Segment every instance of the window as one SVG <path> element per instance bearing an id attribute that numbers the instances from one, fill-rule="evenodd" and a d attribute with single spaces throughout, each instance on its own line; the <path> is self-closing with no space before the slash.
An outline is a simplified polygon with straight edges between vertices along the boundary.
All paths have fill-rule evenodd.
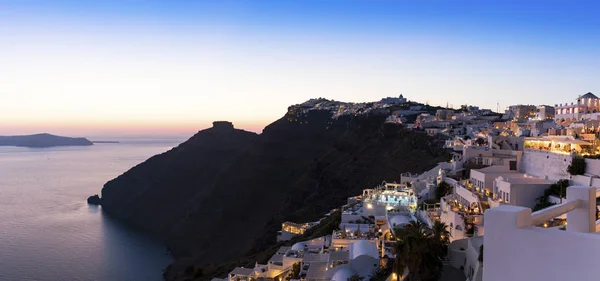
<path id="1" fill-rule="evenodd" d="M 514 171 L 517 170 L 517 161 L 510 161 L 509 164 L 509 169 Z M 518 143 L 517 146 L 518 148 Z"/>

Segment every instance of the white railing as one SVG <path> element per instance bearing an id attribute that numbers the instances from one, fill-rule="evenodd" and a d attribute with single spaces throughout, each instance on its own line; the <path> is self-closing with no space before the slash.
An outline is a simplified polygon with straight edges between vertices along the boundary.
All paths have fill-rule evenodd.
<path id="1" fill-rule="evenodd" d="M 567 200 L 563 203 L 534 213 L 528 208 L 508 205 L 504 205 L 487 210 L 485 214 L 484 257 L 484 263 L 483 280 L 488 281 L 521 280 L 535 281 L 558 280 L 572 280 L 575 272 L 577 281 L 598 281 L 598 273 L 595 269 L 593 261 L 600 260 L 600 236 L 596 231 L 600 229 L 600 222 L 595 215 L 597 189 L 593 187 L 585 186 L 569 186 L 567 190 Z M 566 213 L 567 220 L 566 230 L 562 230 L 536 227 L 545 221 Z M 568 268 L 557 266 L 547 266 L 555 264 L 568 264 Z M 548 247 L 548 245 L 561 245 L 561 247 Z M 541 251 L 535 250 L 540 248 L 545 250 Z"/>
<path id="2" fill-rule="evenodd" d="M 564 203 L 556 205 L 540 210 L 536 212 L 532 213 L 532 225 L 538 225 L 542 224 L 547 221 L 560 216 L 569 212 L 581 206 L 582 200 L 571 200 L 573 201 L 568 201 Z"/>

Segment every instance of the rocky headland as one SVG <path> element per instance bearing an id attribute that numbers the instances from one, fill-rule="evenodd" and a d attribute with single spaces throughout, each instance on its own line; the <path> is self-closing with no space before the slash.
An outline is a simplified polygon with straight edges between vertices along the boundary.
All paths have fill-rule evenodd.
<path id="1" fill-rule="evenodd" d="M 398 181 L 402 172 L 421 172 L 449 159 L 447 152 L 441 148 L 443 140 L 430 137 L 422 132 L 407 130 L 403 125 L 386 123 L 386 118 L 396 107 L 342 114 L 334 108 L 298 105 L 289 107 L 285 116 L 266 127 L 261 135 L 237 129 L 230 122 L 215 122 L 212 128 L 202 130 L 185 142 L 167 152 L 154 156 L 105 184 L 100 199 L 105 212 L 164 240 L 177 260 L 164 274 L 167 280 L 192 280 L 188 275 L 192 272 L 194 279 L 207 279 L 227 267 L 272 247 L 283 221 L 313 221 L 335 207 L 343 204 L 347 197 L 385 181 Z"/>

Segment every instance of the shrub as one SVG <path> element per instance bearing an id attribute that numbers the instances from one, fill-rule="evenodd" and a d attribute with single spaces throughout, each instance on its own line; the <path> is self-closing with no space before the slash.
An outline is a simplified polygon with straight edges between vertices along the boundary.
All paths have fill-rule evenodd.
<path id="1" fill-rule="evenodd" d="M 296 262 L 298 263 L 294 263 L 290 272 L 286 278 L 286 280 L 297 279 L 298 279 L 300 272 L 300 262 Z"/>
<path id="2" fill-rule="evenodd" d="M 357 274 L 355 274 L 351 276 L 346 280 L 351 281 L 361 281 L 365 278 Z"/>
<path id="3" fill-rule="evenodd" d="M 553 195 L 559 197 L 564 197 L 566 194 L 566 190 L 569 185 L 570 184 L 568 179 L 562 179 L 551 185 L 548 189 L 548 193 L 549 195 Z"/>
<path id="4" fill-rule="evenodd" d="M 199 278 L 203 276 L 203 270 L 200 268 L 199 267 L 194 275 L 194 278 Z"/>
<path id="5" fill-rule="evenodd" d="M 544 209 L 551 206 L 556 204 L 548 202 L 548 198 L 551 194 L 560 198 L 566 196 L 566 190 L 570 183 L 568 179 L 562 179 L 551 185 L 545 190 L 543 195 L 537 198 L 536 199 L 536 204 L 531 211 L 536 211 Z"/>
<path id="6" fill-rule="evenodd" d="M 446 196 L 450 191 L 451 190 L 451 186 L 447 183 L 445 182 L 441 182 L 438 186 L 435 191 L 435 197 L 437 202 L 439 202 L 440 201 L 442 197 Z"/>
<path id="7" fill-rule="evenodd" d="M 572 162 L 567 168 L 567 172 L 568 172 L 572 175 L 582 175 L 585 173 L 586 163 L 584 158 L 580 156 L 577 156 L 573 157 Z"/>

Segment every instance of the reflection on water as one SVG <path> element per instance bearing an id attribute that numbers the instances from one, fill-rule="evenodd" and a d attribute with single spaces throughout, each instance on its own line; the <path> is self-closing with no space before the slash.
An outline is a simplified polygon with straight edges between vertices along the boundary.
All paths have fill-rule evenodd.
<path id="1" fill-rule="evenodd" d="M 99 193 L 104 183 L 151 156 L 168 150 L 177 143 L 130 142 L 119 144 L 99 144 L 88 147 L 66 147 L 46 149 L 35 149 L 8 147 L 0 147 L 0 281 L 14 281 L 32 280 L 49 281 L 77 280 L 106 281 L 143 281 L 161 280 L 162 271 L 171 260 L 167 254 L 165 246 L 149 237 L 128 228 L 103 213 L 101 207 L 86 205 L 87 196 Z"/>

